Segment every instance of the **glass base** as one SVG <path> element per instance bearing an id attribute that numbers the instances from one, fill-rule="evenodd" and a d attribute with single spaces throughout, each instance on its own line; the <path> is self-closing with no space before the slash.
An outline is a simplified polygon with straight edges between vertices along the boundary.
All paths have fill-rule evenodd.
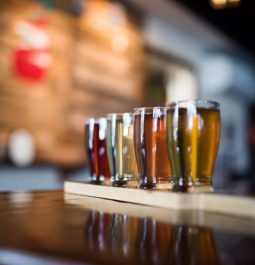
<path id="1" fill-rule="evenodd" d="M 156 183 L 140 183 L 139 186 L 140 189 L 148 189 L 149 190 L 156 189 Z"/>
<path id="2" fill-rule="evenodd" d="M 168 182 L 161 182 L 156 184 L 156 189 L 159 190 L 167 190 L 171 191 L 173 188 L 174 183 Z"/>
<path id="3" fill-rule="evenodd" d="M 112 181 L 108 178 L 104 180 L 103 183 L 104 186 L 112 186 Z"/>
<path id="4" fill-rule="evenodd" d="M 112 186 L 124 187 L 137 188 L 138 186 L 138 177 L 133 175 L 127 174 L 123 174 L 123 175 L 116 177 L 112 177 L 111 180 Z"/>
<path id="5" fill-rule="evenodd" d="M 134 179 L 132 180 L 128 180 L 127 183 L 127 187 L 130 188 L 138 188 L 138 179 Z"/>
<path id="6" fill-rule="evenodd" d="M 90 178 L 90 182 L 89 183 L 91 184 L 102 185 L 104 181 L 104 176 L 93 176 Z"/>
<path id="7" fill-rule="evenodd" d="M 172 191 L 175 192 L 194 193 L 209 193 L 214 192 L 214 190 L 212 186 L 211 178 L 200 178 L 198 182 L 198 180 L 193 181 L 191 177 L 187 178 L 181 178 L 181 177 L 174 183 Z"/>
<path id="8" fill-rule="evenodd" d="M 116 180 L 112 181 L 112 186 L 119 187 L 126 187 L 127 185 L 127 181 L 123 180 Z"/>
<path id="9" fill-rule="evenodd" d="M 164 177 L 160 178 L 152 177 L 154 178 L 149 178 L 150 181 L 146 181 L 148 180 L 145 178 L 141 180 L 140 178 L 139 188 L 144 189 L 151 189 L 162 190 L 166 190 L 171 191 L 173 187 L 174 183 L 173 179 L 170 177 Z"/>
<path id="10" fill-rule="evenodd" d="M 173 177 L 163 177 L 165 178 L 160 177 L 158 178 L 157 179 L 156 189 L 159 190 L 166 190 L 171 191 L 173 187 L 174 183 L 174 182 L 172 178 Z"/>
<path id="11" fill-rule="evenodd" d="M 103 181 L 99 180 L 90 180 L 89 184 L 90 182 L 90 184 L 101 185 L 103 184 Z"/>

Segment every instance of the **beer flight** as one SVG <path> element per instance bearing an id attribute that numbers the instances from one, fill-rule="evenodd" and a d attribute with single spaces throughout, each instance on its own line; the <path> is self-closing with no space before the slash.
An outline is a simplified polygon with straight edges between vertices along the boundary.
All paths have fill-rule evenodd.
<path id="1" fill-rule="evenodd" d="M 220 137 L 220 105 L 216 102 L 205 100 L 172 101 L 164 107 L 149 107 L 135 108 L 133 113 L 113 113 L 99 119 L 89 118 L 85 124 L 85 145 L 90 167 L 90 182 L 96 184 L 145 189 L 168 190 L 180 192 L 213 192 L 212 178 Z"/>

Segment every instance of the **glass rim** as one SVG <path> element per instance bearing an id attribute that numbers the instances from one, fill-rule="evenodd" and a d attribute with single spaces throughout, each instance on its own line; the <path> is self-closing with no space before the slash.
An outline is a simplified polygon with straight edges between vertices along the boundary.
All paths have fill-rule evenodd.
<path id="1" fill-rule="evenodd" d="M 95 118 L 95 122 L 99 123 L 101 121 L 105 120 L 106 121 L 107 120 L 106 117 L 100 117 L 96 119 Z"/>
<path id="2" fill-rule="evenodd" d="M 86 125 L 91 123 L 89 122 L 92 121 L 96 122 L 96 118 L 90 117 L 88 119 L 87 117 L 84 121 L 85 126 Z"/>
<path id="3" fill-rule="evenodd" d="M 151 112 L 155 109 L 166 110 L 166 106 L 154 106 L 152 107 L 141 107 L 135 108 L 133 109 L 134 113 L 134 115 L 140 113 L 142 111 L 151 111 Z"/>
<path id="4" fill-rule="evenodd" d="M 125 112 L 121 113 L 110 113 L 106 115 L 106 119 L 110 119 L 111 118 L 115 115 L 116 115 L 116 118 L 123 118 L 123 115 L 131 115 L 129 116 L 133 117 L 133 113 L 131 112 Z"/>
<path id="5" fill-rule="evenodd" d="M 168 109 L 179 105 L 182 104 L 192 103 L 196 106 L 201 108 L 210 109 L 220 109 L 220 104 L 217 102 L 212 100 L 202 99 L 194 99 L 192 100 L 180 100 L 172 101 L 166 104 L 166 108 Z M 188 106 L 184 106 L 185 109 Z"/>

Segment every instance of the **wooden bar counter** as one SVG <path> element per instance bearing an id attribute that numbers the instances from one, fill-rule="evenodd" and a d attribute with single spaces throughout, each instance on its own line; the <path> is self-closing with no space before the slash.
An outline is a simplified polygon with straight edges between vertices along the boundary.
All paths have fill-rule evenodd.
<path id="1" fill-rule="evenodd" d="M 187 265 L 212 264 L 239 264 L 250 265 L 255 264 L 255 218 L 251 216 L 225 214 L 217 212 L 209 212 L 201 210 L 181 210 L 153 207 L 79 195 L 59 190 L 55 191 L 19 192 L 0 193 L 0 264 L 150 264 L 183 264 Z"/>

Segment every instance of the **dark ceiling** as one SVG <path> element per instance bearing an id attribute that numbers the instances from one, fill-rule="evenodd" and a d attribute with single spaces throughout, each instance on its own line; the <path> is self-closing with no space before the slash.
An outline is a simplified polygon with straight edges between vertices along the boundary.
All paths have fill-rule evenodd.
<path id="1" fill-rule="evenodd" d="M 226 6 L 221 9 L 216 9 L 212 7 L 209 0 L 173 0 L 183 5 L 197 14 L 213 25 L 238 43 L 245 48 L 255 54 L 255 0 L 240 0 L 240 4 L 233 6 Z M 166 0 L 169 1 L 174 1 L 172 0 Z"/>

